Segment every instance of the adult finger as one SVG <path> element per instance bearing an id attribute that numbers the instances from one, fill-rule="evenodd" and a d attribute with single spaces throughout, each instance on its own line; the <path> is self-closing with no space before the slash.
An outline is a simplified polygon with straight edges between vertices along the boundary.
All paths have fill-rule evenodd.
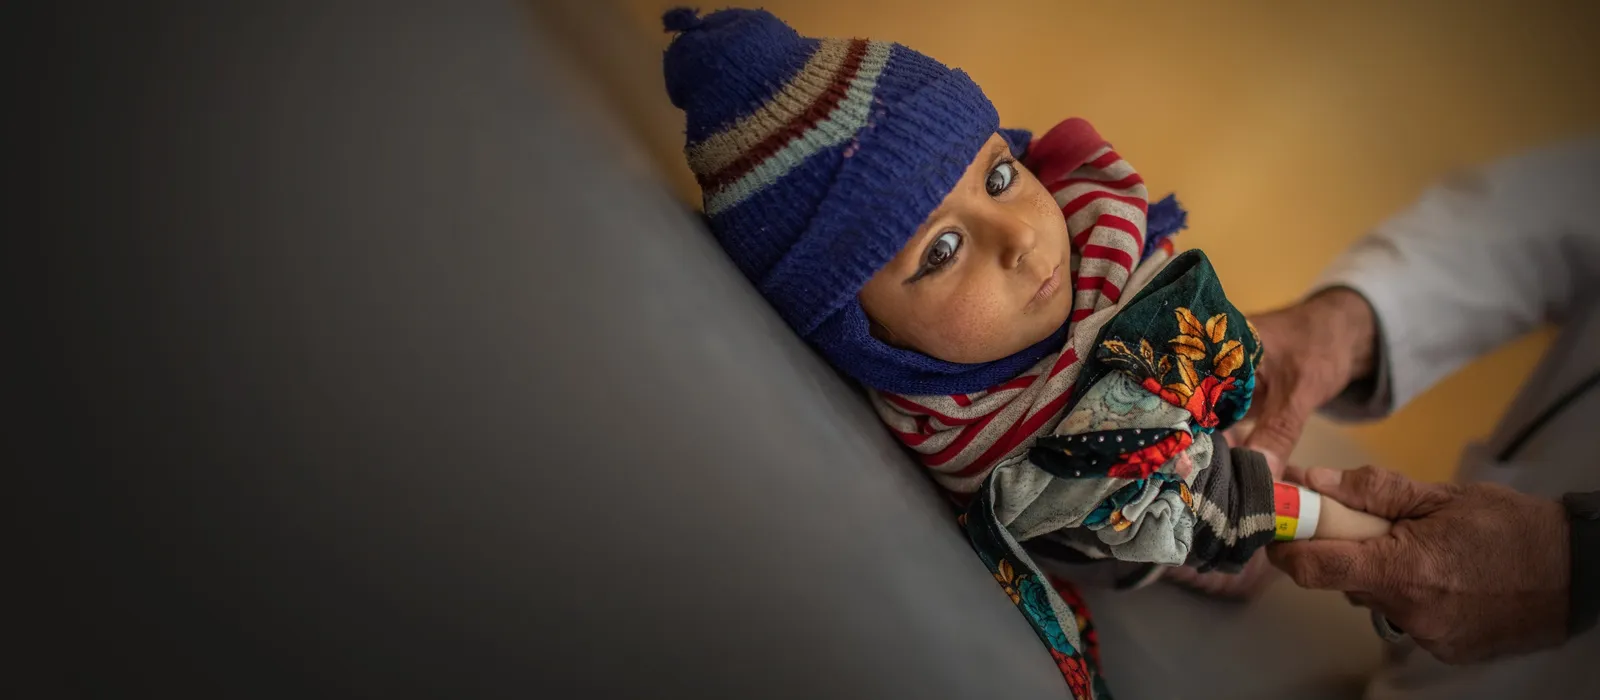
<path id="1" fill-rule="evenodd" d="M 1341 540 L 1308 540 L 1309 541 L 1275 543 L 1267 547 L 1268 557 L 1272 564 L 1284 572 L 1300 587 L 1310 589 L 1348 591 L 1371 591 L 1381 571 L 1376 550 L 1367 543 Z"/>
<path id="2" fill-rule="evenodd" d="M 1295 399 L 1290 391 L 1281 391 L 1281 387 L 1267 394 L 1262 411 L 1244 445 L 1265 454 L 1275 474 L 1279 474 L 1299 439 L 1311 412 L 1310 407 Z"/>
<path id="3" fill-rule="evenodd" d="M 1278 480 L 1293 484 L 1306 485 L 1305 476 L 1306 472 L 1303 468 L 1292 465 L 1285 465 Z"/>
<path id="4" fill-rule="evenodd" d="M 1318 467 L 1307 470 L 1305 476 L 1306 482 L 1312 489 L 1349 507 L 1392 520 L 1424 516 L 1436 510 L 1449 500 L 1449 492 L 1438 485 L 1414 481 L 1395 472 L 1370 466 L 1365 466 L 1358 469 L 1345 471 Z"/>

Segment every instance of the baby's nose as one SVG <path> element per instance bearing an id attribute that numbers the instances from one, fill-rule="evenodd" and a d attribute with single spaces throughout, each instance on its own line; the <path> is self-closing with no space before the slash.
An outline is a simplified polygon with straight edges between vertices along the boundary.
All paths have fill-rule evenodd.
<path id="1" fill-rule="evenodd" d="M 1027 221 L 1019 217 L 1008 215 L 996 218 L 993 229 L 997 240 L 1002 244 L 1002 259 L 1008 267 L 1016 267 L 1021 265 L 1026 257 L 1035 250 L 1038 242 L 1037 233 Z"/>

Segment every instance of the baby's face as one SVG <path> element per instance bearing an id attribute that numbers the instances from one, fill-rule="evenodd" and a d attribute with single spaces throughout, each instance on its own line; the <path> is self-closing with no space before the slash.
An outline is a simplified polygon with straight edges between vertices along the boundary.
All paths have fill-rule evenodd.
<path id="1" fill-rule="evenodd" d="M 1074 303 L 1070 277 L 1071 250 L 1066 222 L 1052 196 L 1011 154 L 1003 138 L 993 134 L 957 184 L 893 260 L 866 284 L 859 297 L 881 340 L 943 360 L 960 363 L 977 363 L 1002 359 L 1043 340 L 1065 324 Z"/>

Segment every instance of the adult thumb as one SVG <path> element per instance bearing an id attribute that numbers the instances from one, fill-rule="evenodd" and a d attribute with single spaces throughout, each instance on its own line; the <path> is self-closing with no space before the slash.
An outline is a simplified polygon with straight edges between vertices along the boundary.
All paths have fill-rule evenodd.
<path id="1" fill-rule="evenodd" d="M 1391 520 L 1424 516 L 1436 510 L 1448 499 L 1448 493 L 1439 486 L 1414 481 L 1395 472 L 1370 466 L 1346 471 L 1320 467 L 1307 469 L 1304 480 L 1312 489 L 1349 507 Z"/>

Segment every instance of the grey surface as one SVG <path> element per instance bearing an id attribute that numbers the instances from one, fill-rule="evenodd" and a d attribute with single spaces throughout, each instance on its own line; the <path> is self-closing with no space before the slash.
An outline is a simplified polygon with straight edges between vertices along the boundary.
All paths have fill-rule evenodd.
<path id="1" fill-rule="evenodd" d="M 1061 697 L 1063 686 L 1043 649 L 962 540 L 929 483 L 912 469 L 856 396 L 786 331 L 683 209 L 625 155 L 595 115 L 577 111 L 513 3 L 238 3 L 60 9 L 44 70 L 42 208 L 49 225 L 33 298 L 44 312 L 36 411 L 60 432 L 35 435 L 50 487 L 32 494 L 62 544 L 40 575 L 64 603 L 48 610 L 72 669 L 48 680 L 105 695 L 301 696 L 732 697 Z"/>
<path id="2" fill-rule="evenodd" d="M 1165 584 L 1130 592 L 1088 591 L 1085 595 L 1101 629 L 1103 668 L 1117 698 L 1238 699 L 1353 700 L 1361 696 L 1366 680 L 1380 664 L 1380 643 L 1374 635 L 1366 610 L 1349 605 L 1339 593 L 1303 590 L 1281 577 L 1258 599 L 1247 604 L 1210 600 Z"/>

